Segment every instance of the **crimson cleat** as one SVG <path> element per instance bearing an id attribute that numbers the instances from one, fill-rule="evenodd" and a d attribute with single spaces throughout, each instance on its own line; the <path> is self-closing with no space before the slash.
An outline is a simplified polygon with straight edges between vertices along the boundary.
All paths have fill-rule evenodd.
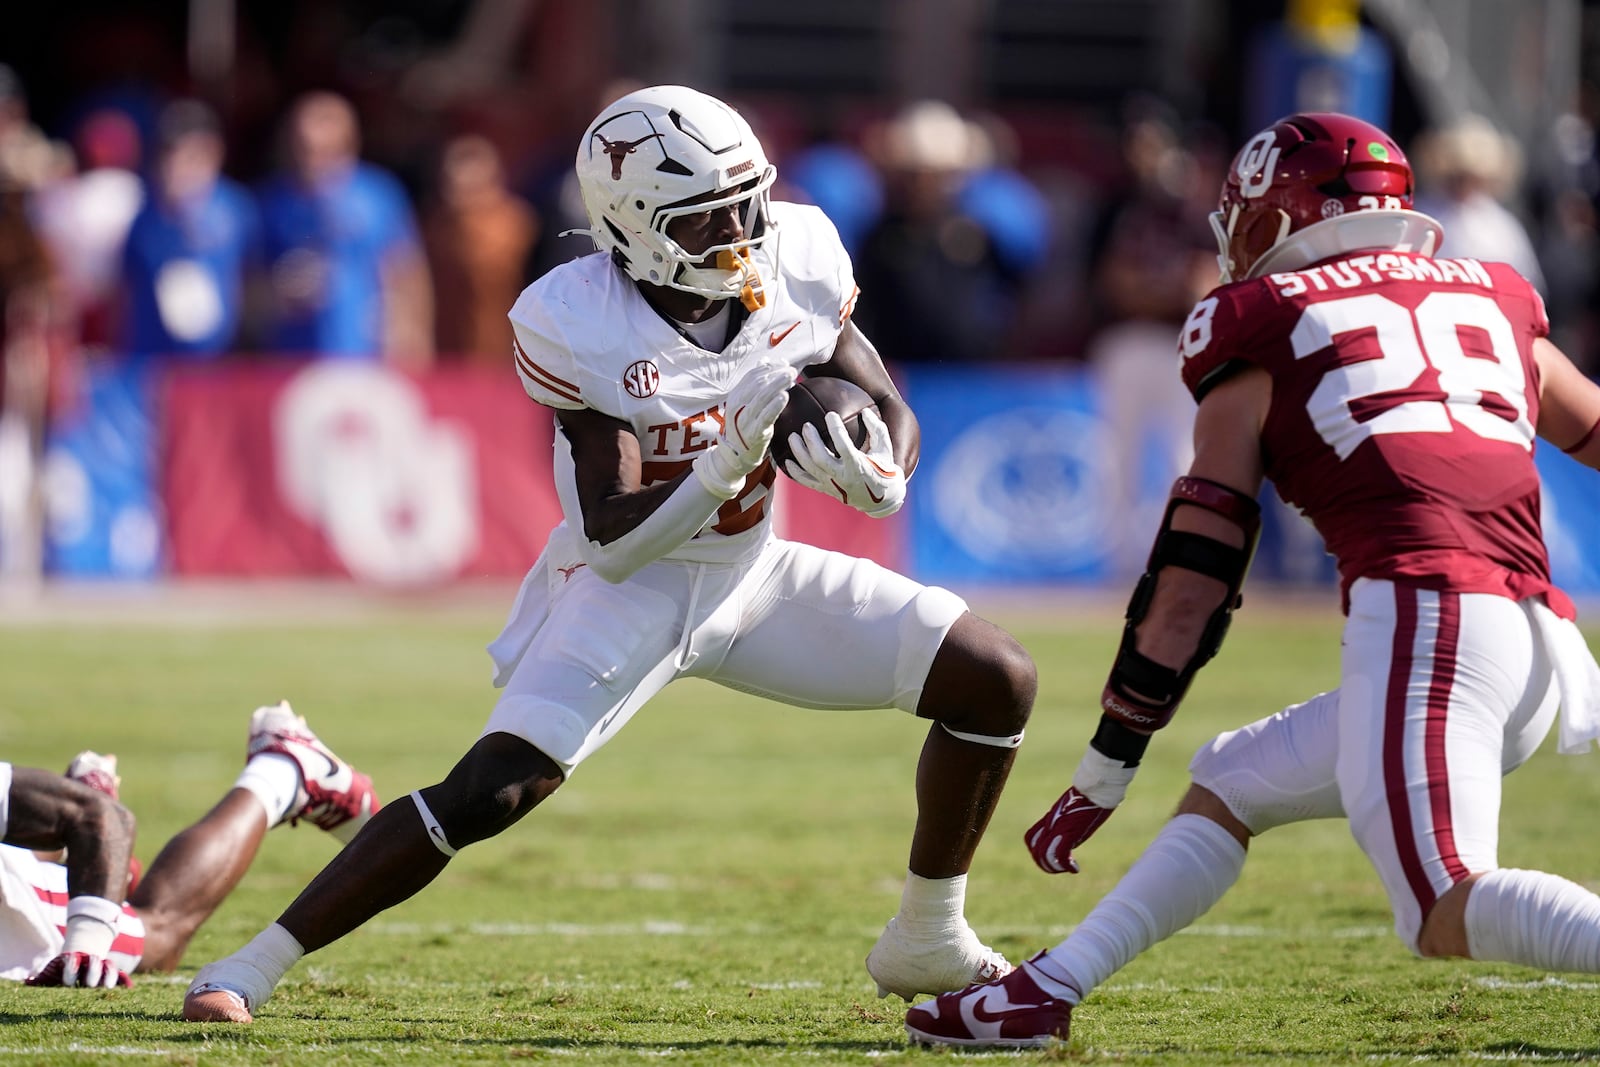
<path id="1" fill-rule="evenodd" d="M 102 755 L 91 750 L 84 750 L 75 756 L 66 768 L 65 777 L 79 782 L 108 796 L 114 800 L 119 800 L 120 778 L 117 774 L 117 759 L 115 755 Z"/>
<path id="2" fill-rule="evenodd" d="M 1001 1048 L 1040 1047 L 1068 1039 L 1073 1005 L 1044 991 L 1034 979 L 1032 959 L 1003 977 L 986 984 L 976 984 L 956 992 L 947 993 L 908 1010 L 904 1026 L 911 1041 L 919 1044 Z"/>
<path id="3" fill-rule="evenodd" d="M 369 776 L 359 772 L 332 752 L 307 725 L 304 717 L 294 713 L 286 700 L 276 705 L 258 708 L 251 717 L 247 758 L 269 753 L 281 754 L 295 761 L 301 772 L 301 785 L 286 817 L 292 826 L 304 819 L 326 831 L 343 828 L 342 835 L 352 834 L 378 810 L 379 804 Z"/>

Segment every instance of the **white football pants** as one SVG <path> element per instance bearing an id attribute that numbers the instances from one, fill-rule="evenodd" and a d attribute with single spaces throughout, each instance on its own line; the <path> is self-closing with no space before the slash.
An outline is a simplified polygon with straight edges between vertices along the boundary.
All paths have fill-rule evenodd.
<path id="1" fill-rule="evenodd" d="M 1469 874 L 1496 869 L 1501 777 L 1529 759 L 1550 730 L 1557 707 L 1552 665 L 1532 616 L 1533 606 L 1493 595 L 1447 593 L 1364 579 L 1355 582 L 1343 639 L 1340 688 L 1221 736 L 1201 747 L 1190 766 L 1195 783 L 1215 793 L 1254 835 L 1294 820 L 1346 816 L 1357 842 L 1374 866 L 1390 898 L 1397 934 L 1414 952 L 1423 919 L 1439 896 Z"/>
<path id="2" fill-rule="evenodd" d="M 929 668 L 950 627 L 967 610 L 964 600 L 944 588 L 925 586 L 873 562 L 801 543 L 773 539 L 747 564 L 719 564 L 660 561 L 646 566 L 625 582 L 610 585 L 586 567 L 543 558 L 526 579 L 506 628 L 490 647 L 504 691 L 482 733 L 508 732 L 534 744 L 568 773 L 607 742 L 661 689 L 676 678 L 697 677 L 792 705 L 825 709 L 916 709 Z M 553 537 L 547 557 L 560 546 Z"/>

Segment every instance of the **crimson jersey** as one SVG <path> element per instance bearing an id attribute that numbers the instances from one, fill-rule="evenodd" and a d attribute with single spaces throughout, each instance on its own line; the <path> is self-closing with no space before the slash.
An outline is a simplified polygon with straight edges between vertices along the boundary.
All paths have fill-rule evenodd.
<path id="1" fill-rule="evenodd" d="M 1261 441 L 1265 471 L 1281 498 L 1307 515 L 1338 562 L 1344 593 L 1357 578 L 1391 579 L 1430 589 L 1497 594 L 1516 599 L 1547 592 L 1553 608 L 1571 618 L 1572 605 L 1551 583 L 1540 521 L 1540 483 L 1533 460 L 1539 381 L 1531 345 L 1549 329 L 1541 299 L 1528 282 L 1507 265 L 1399 253 L 1346 255 L 1300 270 L 1224 285 L 1197 303 L 1178 341 L 1184 382 L 1198 399 L 1238 363 L 1258 365 L 1272 376 L 1272 398 Z"/>

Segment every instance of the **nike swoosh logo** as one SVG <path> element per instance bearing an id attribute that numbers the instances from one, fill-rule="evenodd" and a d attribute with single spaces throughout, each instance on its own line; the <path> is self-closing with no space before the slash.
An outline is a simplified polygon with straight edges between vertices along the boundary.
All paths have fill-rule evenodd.
<path id="1" fill-rule="evenodd" d="M 769 333 L 769 347 L 775 347 L 799 326 L 800 322 L 797 321 L 781 332 L 775 332 Z"/>
<path id="2" fill-rule="evenodd" d="M 993 991 L 981 994 L 970 1004 L 971 1014 L 975 1020 L 986 1023 L 996 1023 L 1015 1016 L 1031 1012 L 1037 1009 L 1038 1005 L 1014 1005 L 1004 989 L 996 987 Z M 986 1005 L 995 1001 L 997 1010 L 993 1012 L 989 1011 Z"/>
<path id="3" fill-rule="evenodd" d="M 874 504 L 883 502 L 884 496 L 874 493 L 869 486 L 866 491 L 868 496 Z"/>

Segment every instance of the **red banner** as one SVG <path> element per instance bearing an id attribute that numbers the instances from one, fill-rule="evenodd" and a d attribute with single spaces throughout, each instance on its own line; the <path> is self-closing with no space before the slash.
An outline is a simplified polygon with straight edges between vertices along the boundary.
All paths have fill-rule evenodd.
<path id="1" fill-rule="evenodd" d="M 185 576 L 345 576 L 385 583 L 418 584 L 481 576 L 520 575 L 535 558 L 559 512 L 550 480 L 552 416 L 526 399 L 513 376 L 466 368 L 444 369 L 416 378 L 370 364 L 328 360 L 300 367 L 240 367 L 175 371 L 168 380 L 161 406 L 161 482 L 168 520 L 172 573 Z"/>
<path id="2" fill-rule="evenodd" d="M 560 512 L 551 478 L 552 414 L 527 400 L 512 374 L 451 367 L 412 377 L 374 364 L 329 360 L 306 365 L 176 369 L 166 381 L 160 403 L 161 483 L 169 537 L 171 573 L 181 576 L 235 577 L 338 576 L 385 584 L 432 584 L 467 578 L 520 575 L 535 560 Z M 783 535 L 895 564 L 903 534 L 897 517 L 881 522 L 787 482 L 780 492 L 777 525 Z"/>

